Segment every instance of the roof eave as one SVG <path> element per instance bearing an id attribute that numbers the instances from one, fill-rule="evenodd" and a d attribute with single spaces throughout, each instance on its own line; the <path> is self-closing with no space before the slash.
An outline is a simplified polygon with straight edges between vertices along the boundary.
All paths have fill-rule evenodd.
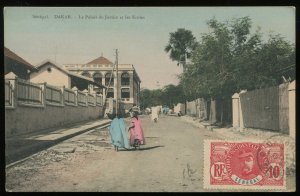
<path id="1" fill-rule="evenodd" d="M 32 65 L 31 64 L 22 62 L 16 59 L 12 58 L 8 56 L 4 56 L 7 58 L 11 60 L 19 63 L 25 66 L 28 70 L 33 71 L 37 71 L 37 69 Z"/>

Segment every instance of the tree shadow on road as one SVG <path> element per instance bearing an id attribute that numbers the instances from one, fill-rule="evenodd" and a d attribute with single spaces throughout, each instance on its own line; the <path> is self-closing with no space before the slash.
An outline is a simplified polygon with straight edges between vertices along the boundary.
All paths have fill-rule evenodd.
<path id="1" fill-rule="evenodd" d="M 118 151 L 137 151 L 150 150 L 156 148 L 163 147 L 165 146 L 157 145 L 159 146 L 146 147 L 142 147 L 139 149 L 140 148 L 135 149 L 131 149 L 125 150 L 126 149 L 121 149 Z"/>

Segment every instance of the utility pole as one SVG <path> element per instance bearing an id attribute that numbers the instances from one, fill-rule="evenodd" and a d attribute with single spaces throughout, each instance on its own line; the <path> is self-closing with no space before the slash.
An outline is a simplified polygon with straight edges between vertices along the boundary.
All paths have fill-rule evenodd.
<path id="1" fill-rule="evenodd" d="M 119 92 L 118 94 L 119 88 L 118 73 L 118 49 L 116 49 L 116 63 L 115 61 L 116 67 L 116 114 L 118 113 L 119 101 Z"/>

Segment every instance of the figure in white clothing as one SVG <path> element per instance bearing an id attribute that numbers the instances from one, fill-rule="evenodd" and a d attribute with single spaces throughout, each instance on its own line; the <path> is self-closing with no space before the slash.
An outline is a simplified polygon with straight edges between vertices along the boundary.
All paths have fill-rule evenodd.
<path id="1" fill-rule="evenodd" d="M 157 122 L 158 118 L 158 108 L 156 107 L 151 107 L 152 112 L 151 115 L 151 119 L 155 122 Z"/>

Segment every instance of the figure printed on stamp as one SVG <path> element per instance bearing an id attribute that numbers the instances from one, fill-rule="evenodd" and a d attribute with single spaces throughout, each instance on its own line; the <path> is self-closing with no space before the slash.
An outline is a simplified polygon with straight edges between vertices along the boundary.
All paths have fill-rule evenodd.
<path id="1" fill-rule="evenodd" d="M 251 150 L 249 149 L 244 149 L 240 151 L 239 154 L 238 158 L 240 159 L 239 165 L 241 173 L 241 176 L 245 178 L 246 179 L 251 179 L 255 177 L 259 174 L 257 163 L 255 161 L 254 156 Z"/>
<path id="2" fill-rule="evenodd" d="M 205 185 L 210 186 L 222 186 L 226 185 L 232 188 L 236 186 L 249 187 L 254 187 L 256 188 L 266 186 L 274 188 L 282 188 L 285 186 L 284 155 L 284 145 L 279 143 L 266 144 L 264 143 L 247 142 L 209 141 L 210 143 L 206 142 L 206 144 L 210 144 L 210 154 L 206 153 L 206 160 L 210 160 L 210 167 L 206 167 L 206 172 L 210 175 L 209 179 L 205 177 Z"/>

